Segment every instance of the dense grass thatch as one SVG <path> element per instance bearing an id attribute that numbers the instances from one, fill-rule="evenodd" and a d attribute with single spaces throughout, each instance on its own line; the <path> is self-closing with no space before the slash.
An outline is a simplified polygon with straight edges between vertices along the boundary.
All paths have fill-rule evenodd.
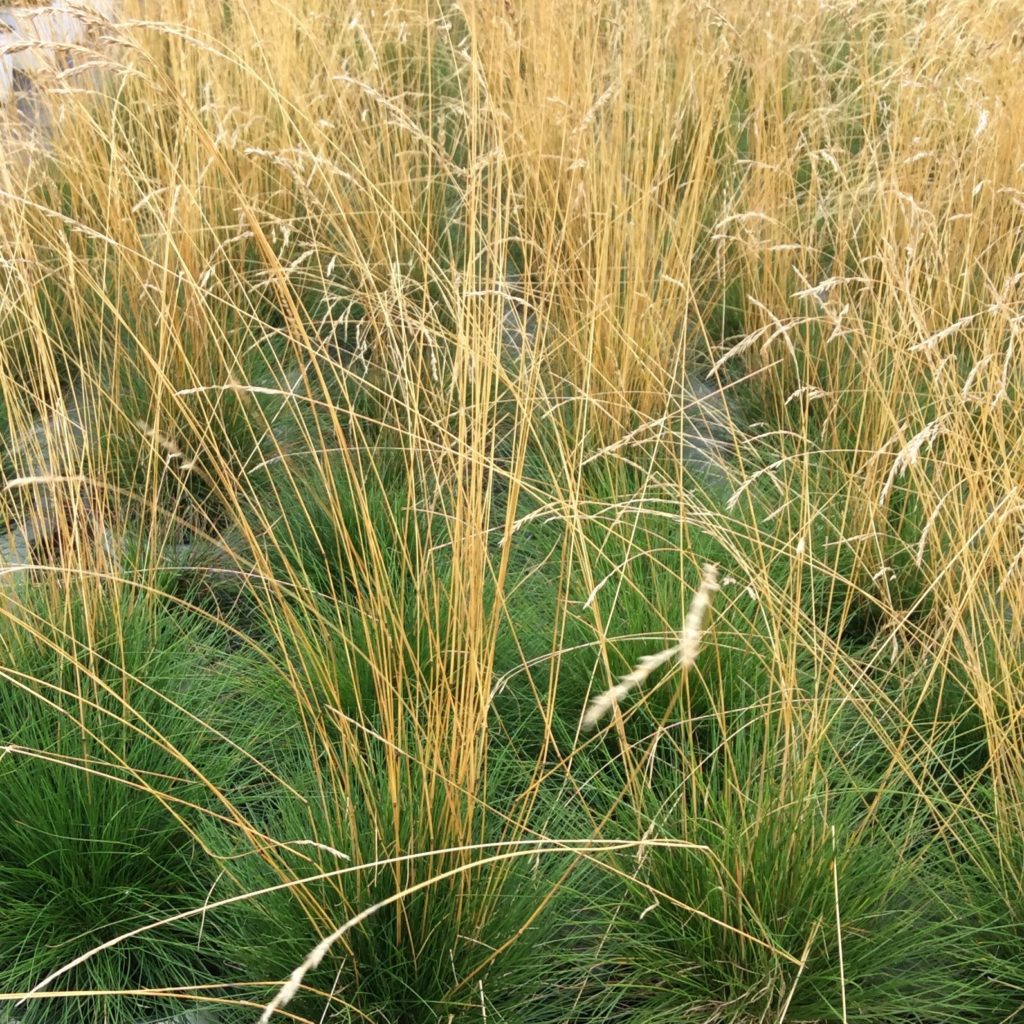
<path id="1" fill-rule="evenodd" d="M 977 1024 L 1014 1020 L 1024 994 L 1024 637 L 1022 307 L 1022 55 L 1015 6 L 997 0 L 582 3 L 578 0 L 170 3 L 94 25 L 104 48 L 99 77 L 44 73 L 36 84 L 44 131 L 14 131 L 0 169 L 0 669 L 0 1007 L 18 1021 L 152 1021 L 179 1004 L 215 1010 L 225 1020 L 383 1021 Z"/>

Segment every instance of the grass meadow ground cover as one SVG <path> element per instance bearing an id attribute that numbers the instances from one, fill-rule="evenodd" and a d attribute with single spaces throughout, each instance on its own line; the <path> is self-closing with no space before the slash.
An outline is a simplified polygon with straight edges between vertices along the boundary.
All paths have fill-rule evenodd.
<path id="1" fill-rule="evenodd" d="M 46 133 L 12 128 L 0 167 L 0 501 L 7 532 L 0 565 L 0 1021 L 151 1023 L 190 1008 L 216 1021 L 777 1024 L 993 1024 L 1017 1019 L 1024 1004 L 1024 530 L 1021 326 L 1024 315 L 1024 50 L 1016 5 L 995 0 L 720 2 L 270 2 L 136 4 L 93 26 L 105 40 L 102 85 L 58 69 L 37 79 Z"/>

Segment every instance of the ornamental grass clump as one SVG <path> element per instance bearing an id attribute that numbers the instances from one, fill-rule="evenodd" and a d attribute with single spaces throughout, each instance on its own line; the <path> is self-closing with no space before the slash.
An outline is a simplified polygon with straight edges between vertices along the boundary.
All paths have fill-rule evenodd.
<path id="1" fill-rule="evenodd" d="M 59 67 L 32 83 L 47 129 L 0 155 L 0 824 L 0 995 L 13 1019 L 151 1022 L 186 1004 L 230 1018 L 335 1021 L 839 1022 L 1009 1024 L 1019 1009 L 1022 663 L 1024 406 L 1021 400 L 1022 61 L 1016 12 L 999 0 L 884 3 L 482 2 L 152 4 L 126 0 L 105 27 L 96 89 Z"/>

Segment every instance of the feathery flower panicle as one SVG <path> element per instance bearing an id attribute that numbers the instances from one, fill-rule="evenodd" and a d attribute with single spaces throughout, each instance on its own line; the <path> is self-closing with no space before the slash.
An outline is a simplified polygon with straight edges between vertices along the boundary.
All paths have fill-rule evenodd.
<path id="1" fill-rule="evenodd" d="M 583 718 L 582 727 L 587 730 L 593 728 L 608 711 L 616 705 L 634 689 L 642 684 L 654 671 L 670 661 L 678 660 L 679 667 L 685 671 L 693 665 L 699 652 L 704 629 L 704 620 L 714 592 L 719 589 L 717 567 L 710 564 L 704 566 L 701 583 L 690 604 L 678 644 L 654 654 L 642 656 L 632 671 L 621 678 L 620 682 L 593 699 Z"/>
<path id="2" fill-rule="evenodd" d="M 878 500 L 878 505 L 883 507 L 897 479 L 903 477 L 909 468 L 916 464 L 925 445 L 933 442 L 935 438 L 948 431 L 947 420 L 949 416 L 942 416 L 930 422 L 897 453 Z"/>

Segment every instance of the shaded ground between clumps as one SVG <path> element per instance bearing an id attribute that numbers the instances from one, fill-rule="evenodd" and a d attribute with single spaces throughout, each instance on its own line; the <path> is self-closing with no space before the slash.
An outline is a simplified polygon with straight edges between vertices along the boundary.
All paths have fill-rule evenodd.
<path id="1" fill-rule="evenodd" d="M 76 492 L 67 509 L 57 497 L 51 483 L 73 473 L 86 436 L 96 433 L 89 425 L 89 408 L 79 384 L 73 384 L 26 430 L 11 434 L 0 447 L 4 465 L 0 465 L 0 484 L 4 492 L 0 523 L 0 589 L 6 574 L 33 565 L 40 553 L 50 552 L 52 539 L 69 525 L 61 517 L 90 515 L 90 498 L 85 487 Z M 683 455 L 691 473 L 705 484 L 709 492 L 724 498 L 744 432 L 740 414 L 727 392 L 692 374 L 683 383 Z M 515 358 L 522 358 L 536 339 L 524 333 L 515 348 L 503 337 L 506 348 Z M 117 550 L 116 538 L 105 535 L 101 539 L 112 554 Z M 187 549 L 175 553 L 187 559 Z"/>

